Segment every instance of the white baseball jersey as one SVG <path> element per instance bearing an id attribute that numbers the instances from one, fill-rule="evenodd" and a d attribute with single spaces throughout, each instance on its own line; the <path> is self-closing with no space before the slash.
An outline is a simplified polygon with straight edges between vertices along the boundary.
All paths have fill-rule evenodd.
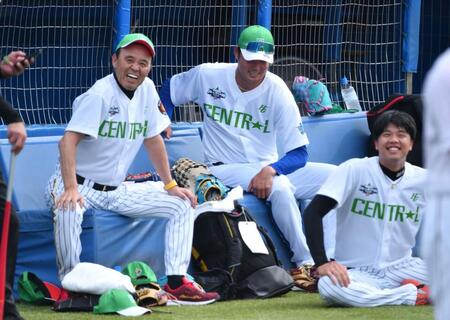
<path id="1" fill-rule="evenodd" d="M 383 172 L 380 166 L 378 157 L 349 160 L 340 165 L 329 177 L 318 193 L 332 198 L 337 201 L 337 216 L 335 258 L 338 262 L 348 267 L 371 266 L 377 268 L 384 268 L 410 256 L 415 243 L 415 238 L 424 213 L 425 198 L 424 187 L 425 169 L 406 163 L 404 176 L 396 181 L 390 180 Z"/>
<path id="2" fill-rule="evenodd" d="M 427 184 L 430 194 L 427 206 L 429 212 L 427 216 L 422 234 L 423 244 L 423 253 L 427 263 L 430 280 L 430 287 L 434 306 L 435 320 L 448 319 L 450 312 L 450 276 L 447 270 L 450 262 L 450 221 L 448 213 L 450 209 L 450 136 L 450 48 L 437 59 L 427 76 L 423 90 L 424 106 L 424 147 L 425 163 L 428 171 Z"/>
<path id="3" fill-rule="evenodd" d="M 99 80 L 86 92 L 77 98 L 73 104 L 73 114 L 66 130 L 82 133 L 88 136 L 80 142 L 77 148 L 76 172 L 80 175 L 101 184 L 118 186 L 125 178 L 130 165 L 142 144 L 144 139 L 158 135 L 170 124 L 169 118 L 160 112 L 158 108 L 160 102 L 153 81 L 148 78 L 136 89 L 132 101 L 125 95 L 118 85 L 113 73 Z"/>
<path id="4" fill-rule="evenodd" d="M 205 154 L 205 162 L 209 164 L 217 162 L 230 163 L 261 163 L 268 164 L 278 160 L 277 141 L 282 148 L 284 153 L 307 144 L 308 140 L 304 131 L 297 105 L 290 91 L 281 78 L 269 72 L 261 84 L 256 88 L 247 92 L 241 92 L 235 80 L 235 75 L 237 64 L 222 63 L 208 64 L 200 65 L 186 72 L 175 75 L 171 78 L 171 96 L 173 103 L 177 105 L 189 102 L 195 102 L 202 108 L 204 116 L 204 129 L 203 143 Z"/>
<path id="5" fill-rule="evenodd" d="M 132 99 L 128 98 L 119 87 L 112 74 L 97 81 L 90 89 L 75 100 L 73 116 L 66 130 L 82 133 L 87 135 L 77 146 L 76 172 L 87 179 L 77 187 L 85 202 L 84 208 L 55 208 L 55 202 L 65 191 L 62 175 L 59 165 L 47 186 L 47 200 L 54 213 L 55 244 L 60 280 L 80 262 L 81 246 L 80 235 L 82 231 L 82 223 L 85 211 L 92 208 L 108 210 L 132 218 L 149 218 L 160 217 L 168 219 L 165 235 L 165 252 L 164 261 L 166 275 L 184 275 L 189 264 L 193 233 L 194 213 L 188 201 L 168 194 L 162 182 L 122 183 L 129 167 L 145 138 L 156 136 L 170 124 L 169 118 L 158 110 L 159 98 L 152 81 L 148 78 L 137 88 Z M 93 183 L 97 183 L 119 187 L 112 191 L 98 191 L 93 188 Z"/>

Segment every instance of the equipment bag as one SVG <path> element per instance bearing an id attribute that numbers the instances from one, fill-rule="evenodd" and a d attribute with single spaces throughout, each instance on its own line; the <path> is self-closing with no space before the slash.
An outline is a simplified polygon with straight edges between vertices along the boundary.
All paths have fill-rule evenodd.
<path id="1" fill-rule="evenodd" d="M 206 291 L 218 290 L 222 300 L 238 298 L 266 298 L 284 294 L 292 288 L 293 281 L 290 275 L 281 267 L 276 255 L 276 251 L 272 241 L 267 233 L 261 226 L 257 225 L 257 229 L 262 236 L 269 254 L 253 253 L 245 244 L 239 231 L 238 225 L 239 221 L 255 221 L 247 211 L 241 205 L 237 205 L 232 213 L 222 212 L 208 212 L 201 215 L 195 221 L 192 253 L 198 272 L 194 274 L 195 280 L 204 287 Z"/>
<path id="2" fill-rule="evenodd" d="M 325 84 L 320 81 L 307 78 L 303 76 L 296 76 L 292 85 L 292 89 L 291 90 L 297 103 L 303 103 L 309 115 L 322 115 L 333 107 L 329 92 Z"/>
<path id="3" fill-rule="evenodd" d="M 422 151 L 422 121 L 423 109 L 421 95 L 405 94 L 393 94 L 382 103 L 377 105 L 367 112 L 367 116 L 368 126 L 371 133 L 373 129 L 373 125 L 376 119 L 384 112 L 390 110 L 396 110 L 405 112 L 412 116 L 416 122 L 417 132 L 412 151 L 407 155 L 407 161 L 412 164 L 422 167 L 423 166 Z M 368 156 L 373 156 L 377 155 L 374 145 L 371 139 L 368 150 Z"/>

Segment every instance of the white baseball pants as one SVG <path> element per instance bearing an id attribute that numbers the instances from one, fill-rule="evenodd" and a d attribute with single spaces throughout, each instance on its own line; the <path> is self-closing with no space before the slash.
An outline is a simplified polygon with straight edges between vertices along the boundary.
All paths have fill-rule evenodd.
<path id="1" fill-rule="evenodd" d="M 305 167 L 299 169 L 288 175 L 275 176 L 273 182 L 272 191 L 267 200 L 271 202 L 272 215 L 275 222 L 283 235 L 289 243 L 290 248 L 293 253 L 292 261 L 298 266 L 308 263 L 313 263 L 306 241 L 303 229 L 302 218 L 297 201 L 311 199 L 316 193 L 335 167 L 334 165 L 322 163 L 316 163 L 308 162 Z M 226 164 L 208 167 L 212 173 L 222 181 L 225 185 L 233 187 L 241 185 L 246 191 L 251 180 L 264 166 L 262 163 L 253 163 L 249 164 Z M 331 212 L 324 218 L 324 230 L 325 246 L 329 257 L 334 257 L 335 231 L 336 226 L 335 213 Z"/>
<path id="2" fill-rule="evenodd" d="M 424 284 L 428 283 L 425 263 L 419 258 L 408 257 L 393 265 L 386 268 L 380 269 L 369 267 L 364 267 L 349 269 L 348 272 L 351 282 L 348 287 L 343 287 L 333 284 L 328 276 L 324 276 L 319 279 L 318 287 L 320 296 L 328 303 L 334 305 L 361 307 L 373 307 L 387 305 L 415 305 L 417 297 L 417 289 L 413 284 L 401 285 L 401 282 L 406 279 L 414 279 Z"/>
<path id="3" fill-rule="evenodd" d="M 81 226 L 84 212 L 90 208 L 106 209 L 131 218 L 143 218 L 162 217 L 168 219 L 165 235 L 165 266 L 167 275 L 182 275 L 186 274 L 190 259 L 193 235 L 194 212 L 189 202 L 177 197 L 171 196 L 164 190 L 162 182 L 123 183 L 115 190 L 107 192 L 94 190 L 90 187 L 94 182 L 86 179 L 83 185 L 79 185 L 78 189 L 85 201 L 85 207 L 74 210 L 65 210 L 61 209 L 53 210 L 54 216 L 55 243 L 60 280 L 80 262 L 81 245 L 80 236 L 82 230 Z M 50 207 L 54 208 L 55 200 L 65 191 L 60 171 L 58 170 L 50 179 L 47 190 Z"/>

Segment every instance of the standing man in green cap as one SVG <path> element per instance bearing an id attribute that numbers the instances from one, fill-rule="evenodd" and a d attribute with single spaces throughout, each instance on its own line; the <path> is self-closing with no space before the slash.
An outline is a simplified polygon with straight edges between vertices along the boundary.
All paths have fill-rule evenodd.
<path id="1" fill-rule="evenodd" d="M 259 198 L 270 201 L 274 220 L 288 242 L 293 253 L 292 260 L 298 268 L 292 271 L 296 286 L 300 289 L 311 291 L 315 289 L 315 281 L 309 275 L 312 260 L 302 228 L 302 219 L 297 200 L 312 198 L 335 167 L 332 165 L 307 162 L 308 155 L 306 146 L 309 142 L 303 127 L 298 107 L 292 94 L 283 80 L 268 70 L 274 56 L 274 40 L 270 30 L 258 25 L 246 27 L 241 33 L 233 53 L 238 63 L 206 63 L 174 76 L 163 84 L 160 93 L 168 114 L 172 113 L 174 106 L 194 101 L 200 106 L 204 114 L 203 129 L 203 143 L 205 154 L 205 161 L 212 173 L 226 185 L 233 187 L 239 185 Z M 329 253 L 333 255 L 334 244 L 333 233 L 333 216 L 330 216 L 330 234 L 328 244 Z M 279 154 L 277 148 L 277 142 L 281 149 Z"/>
<path id="2" fill-rule="evenodd" d="M 90 208 L 105 209 L 133 218 L 163 217 L 168 219 L 165 236 L 165 265 L 169 286 L 174 289 L 171 293 L 183 303 L 190 304 L 203 304 L 214 302 L 219 296 L 215 293 L 205 293 L 185 277 L 189 262 L 192 243 L 194 215 L 192 208 L 196 206 L 196 199 L 189 190 L 178 187 L 170 172 L 167 154 L 160 133 L 169 125 L 170 121 L 166 114 L 160 111 L 160 100 L 152 80 L 147 77 L 150 72 L 155 51 L 152 41 L 142 33 L 127 34 L 118 44 L 112 57 L 113 73 L 97 81 L 88 91 L 76 98 L 73 104 L 73 115 L 59 144 L 60 160 L 56 170 L 48 184 L 48 196 L 50 205 L 54 213 L 55 242 L 60 280 L 80 262 L 82 222 L 84 212 Z M 149 157 L 162 181 L 131 184 L 123 184 L 129 167 L 143 143 Z"/>

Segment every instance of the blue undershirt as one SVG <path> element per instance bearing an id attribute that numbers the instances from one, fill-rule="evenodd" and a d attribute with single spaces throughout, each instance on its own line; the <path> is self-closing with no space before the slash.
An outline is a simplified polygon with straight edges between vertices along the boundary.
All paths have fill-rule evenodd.
<path id="1" fill-rule="evenodd" d="M 170 120 L 171 119 L 172 120 L 173 113 L 175 108 L 174 104 L 172 102 L 170 94 L 170 79 L 172 78 L 167 78 L 163 83 L 159 91 L 159 95 L 162 103 L 163 104 L 167 114 Z"/>
<path id="2" fill-rule="evenodd" d="M 274 168 L 278 175 L 282 174 L 285 175 L 289 174 L 305 166 L 308 159 L 308 154 L 306 146 L 302 146 L 285 153 L 287 154 L 276 162 L 269 165 Z"/>

